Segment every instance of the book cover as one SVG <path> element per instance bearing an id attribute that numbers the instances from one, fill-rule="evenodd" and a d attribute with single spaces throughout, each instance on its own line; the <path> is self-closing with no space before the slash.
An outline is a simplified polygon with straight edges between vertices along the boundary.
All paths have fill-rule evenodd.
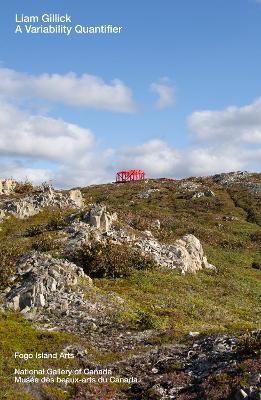
<path id="1" fill-rule="evenodd" d="M 11 0 L 0 4 L 0 339 L 0 399 L 11 400 L 183 400 L 260 399 L 260 327 L 261 219 L 260 198 L 261 188 L 260 157 L 261 153 L 260 38 L 261 0 L 76 0 Z"/>

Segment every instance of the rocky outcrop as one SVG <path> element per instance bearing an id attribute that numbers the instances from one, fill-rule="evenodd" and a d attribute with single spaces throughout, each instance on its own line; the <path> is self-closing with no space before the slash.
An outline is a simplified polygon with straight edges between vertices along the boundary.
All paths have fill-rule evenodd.
<path id="1" fill-rule="evenodd" d="M 111 227 L 112 223 L 116 220 L 117 220 L 117 214 L 115 213 L 112 214 L 106 211 L 106 206 L 94 204 L 91 208 L 89 212 L 85 215 L 84 220 L 85 222 L 99 230 L 103 232 L 108 232 Z"/>
<path id="2" fill-rule="evenodd" d="M 134 398 L 138 400 L 145 399 L 167 399 L 171 400 L 200 399 L 226 399 L 237 400 L 241 399 L 260 400 L 261 378 L 259 357 L 252 361 L 252 371 L 249 362 L 248 355 L 240 350 L 240 339 L 231 335 L 200 335 L 182 344 L 170 344 L 166 346 L 162 345 L 137 355 L 131 356 L 126 360 L 121 361 L 108 365 L 112 370 L 121 375 L 139 376 L 139 382 L 132 384 L 130 391 Z M 260 331 L 253 331 L 249 336 L 254 338 L 260 337 Z"/>
<path id="3" fill-rule="evenodd" d="M 62 207 L 75 207 L 82 208 L 84 203 L 81 193 L 78 189 L 69 191 L 69 194 L 63 194 L 60 192 L 55 191 L 52 187 L 48 185 L 44 185 L 33 195 L 22 199 L 16 200 L 10 200 L 5 202 L 3 206 L 3 211 L 11 214 L 18 218 L 22 218 L 21 219 L 29 217 L 38 213 L 45 207 L 51 206 Z"/>
<path id="4" fill-rule="evenodd" d="M 235 172 L 223 173 L 214 175 L 213 177 L 213 181 L 222 185 L 223 186 L 228 187 L 234 184 L 241 183 L 248 180 L 250 174 L 246 171 L 237 171 Z"/>
<path id="5" fill-rule="evenodd" d="M 107 235 L 117 242 L 122 243 L 128 243 L 139 248 L 143 254 L 148 254 L 152 256 L 158 265 L 173 269 L 177 269 L 184 273 L 194 273 L 204 268 L 213 269 L 217 269 L 211 264 L 209 264 L 205 255 L 200 241 L 193 234 L 188 234 L 175 241 L 173 245 L 163 244 L 159 243 L 157 239 L 152 234 L 150 231 L 145 231 L 140 237 L 131 237 L 122 230 L 114 230 L 108 231 Z"/>
<path id="6" fill-rule="evenodd" d="M 120 314 L 125 306 L 123 299 L 112 293 L 105 294 L 98 291 L 94 286 L 90 277 L 85 274 L 83 269 L 64 259 L 56 259 L 46 254 L 33 251 L 21 256 L 17 263 L 17 272 L 14 278 L 14 285 L 6 290 L 2 293 L 3 307 L 13 310 L 21 312 L 26 319 L 30 319 L 41 327 L 41 329 L 50 330 L 64 331 L 80 335 L 85 335 L 87 331 L 94 331 L 101 326 L 113 326 L 116 315 Z"/>
<path id="7" fill-rule="evenodd" d="M 215 270 L 214 266 L 208 263 L 201 244 L 199 240 L 193 234 L 188 234 L 177 240 L 172 245 L 166 244 L 161 244 L 153 235 L 150 231 L 144 231 L 138 235 L 131 228 L 127 229 L 116 227 L 112 225 L 116 218 L 116 214 L 108 214 L 105 207 L 97 206 L 92 208 L 88 214 L 84 218 L 87 222 L 74 220 L 69 227 L 64 228 L 64 232 L 67 236 L 65 246 L 65 254 L 73 253 L 76 249 L 84 243 L 94 240 L 102 241 L 109 237 L 113 241 L 119 244 L 125 243 L 131 246 L 139 248 L 143 254 L 152 256 L 158 265 L 174 269 L 178 269 L 183 273 L 194 273 L 201 269 L 206 268 Z M 156 229 L 160 229 L 160 220 L 155 220 L 152 227 Z"/>
<path id="8" fill-rule="evenodd" d="M 203 187 L 202 183 L 195 182 L 187 180 L 181 180 L 179 184 L 178 185 L 179 190 L 187 192 L 195 191 L 199 189 L 202 189 Z"/>
<path id="9" fill-rule="evenodd" d="M 174 269 L 179 269 L 183 273 L 194 273 L 204 268 L 215 269 L 213 265 L 209 264 L 205 255 L 204 254 L 202 246 L 199 240 L 194 235 L 190 234 L 184 236 L 180 239 L 176 240 L 173 245 L 167 245 L 161 244 L 149 233 L 143 240 L 135 243 L 146 254 L 151 254 L 155 260 L 159 265 Z"/>
<path id="10" fill-rule="evenodd" d="M 83 270 L 74 264 L 64 260 L 54 259 L 49 255 L 36 252 L 29 252 L 21 256 L 17 265 L 16 285 L 7 293 L 6 302 L 7 307 L 16 310 L 26 312 L 36 308 L 40 308 L 53 309 L 57 308 L 64 311 L 70 306 L 73 306 L 83 298 L 82 292 L 79 288 L 79 284 L 80 278 L 86 278 L 91 285 L 91 279 L 84 274 Z"/>
<path id="11" fill-rule="evenodd" d="M 159 220 L 157 219 L 153 221 L 152 221 L 150 225 L 152 229 L 160 230 L 159 229 L 161 228 L 161 224 Z"/>
<path id="12" fill-rule="evenodd" d="M 137 195 L 138 198 L 145 199 L 150 198 L 152 194 L 156 192 L 160 192 L 160 189 L 154 188 L 152 188 L 147 190 L 143 192 L 142 192 Z"/>
<path id="13" fill-rule="evenodd" d="M 69 190 L 69 200 L 71 200 L 77 207 L 82 208 L 84 205 L 84 203 L 82 195 L 80 190 L 79 189 Z"/>
<path id="14" fill-rule="evenodd" d="M 10 179 L 6 179 L 4 180 L 0 180 L 0 194 L 3 194 L 8 195 L 13 192 L 16 186 L 16 182 L 14 180 Z"/>
<path id="15" fill-rule="evenodd" d="M 65 253 L 68 253 L 73 252 L 83 244 L 90 241 L 91 237 L 91 235 L 94 236 L 96 232 L 90 225 L 81 221 L 76 221 L 72 222 L 69 226 L 64 229 L 64 232 L 66 236 L 65 239 Z M 94 238 L 98 239 L 97 234 Z"/>
<path id="16" fill-rule="evenodd" d="M 198 192 L 194 194 L 192 198 L 210 197 L 215 197 L 215 193 L 209 189 L 203 192 Z"/>
<path id="17" fill-rule="evenodd" d="M 243 187 L 245 188 L 252 193 L 260 195 L 261 191 L 261 186 L 260 182 L 256 182 L 255 179 L 253 181 L 253 177 L 250 172 L 244 171 L 235 171 L 237 172 L 233 172 L 217 174 L 212 177 L 213 181 L 226 188 L 229 188 L 235 186 Z"/>
<path id="18" fill-rule="evenodd" d="M 177 240 L 172 245 L 166 244 L 161 244 L 153 235 L 150 231 L 145 231 L 138 234 L 131 228 L 121 228 L 113 226 L 113 222 L 117 219 L 117 215 L 108 213 L 104 206 L 92 206 L 91 210 L 83 217 L 85 222 L 76 220 L 63 230 L 67 236 L 65 244 L 65 254 L 73 253 L 76 249 L 84 243 L 94 240 L 102 241 L 109 237 L 113 241 L 119 244 L 125 243 L 131 246 L 139 248 L 143 254 L 152 256 L 158 265 L 174 269 L 178 269 L 183 273 L 194 273 L 203 268 L 216 270 L 213 265 L 209 264 L 205 255 L 200 241 L 193 234 L 188 234 Z M 152 226 L 155 230 L 160 229 L 160 220 L 154 220 Z"/>

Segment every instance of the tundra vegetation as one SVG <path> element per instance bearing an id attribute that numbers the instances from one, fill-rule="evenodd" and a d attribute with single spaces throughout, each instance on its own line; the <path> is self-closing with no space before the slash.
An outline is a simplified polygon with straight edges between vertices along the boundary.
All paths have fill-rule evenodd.
<path id="1" fill-rule="evenodd" d="M 193 390 L 193 383 L 185 372 L 185 366 L 179 360 L 161 374 L 169 385 L 192 388 L 176 394 L 178 400 L 208 399 L 219 400 L 236 398 L 238 388 L 248 388 L 249 371 L 260 374 L 260 336 L 251 336 L 250 332 L 260 328 L 261 276 L 261 174 L 227 174 L 222 177 L 200 177 L 174 181 L 152 180 L 121 184 L 94 185 L 80 188 L 86 204 L 85 209 L 76 213 L 72 208 L 45 207 L 40 213 L 21 220 L 10 215 L 0 223 L 0 285 L 2 293 L 12 286 L 18 257 L 27 251 L 36 250 L 60 259 L 66 257 L 64 228 L 70 225 L 70 217 L 73 213 L 81 222 L 91 203 L 106 204 L 108 210 L 118 214 L 117 228 L 129 229 L 136 234 L 149 230 L 162 243 L 171 243 L 187 233 L 195 235 L 200 241 L 210 263 L 216 266 L 216 271 L 203 269 L 195 274 L 182 274 L 177 270 L 157 266 L 151 257 L 143 255 L 126 244 L 120 245 L 112 243 L 108 240 L 102 243 L 93 239 L 92 245 L 84 242 L 69 258 L 93 279 L 94 289 L 100 296 L 113 294 L 121 298 L 126 306 L 123 312 L 110 315 L 115 325 L 114 333 L 119 327 L 134 336 L 150 332 L 149 339 L 122 351 L 112 345 L 105 350 L 92 340 L 87 329 L 85 336 L 78 336 L 71 332 L 47 332 L 32 322 L 25 320 L 18 312 L 2 309 L 0 315 L 0 394 L 0 399 L 13 400 L 52 399 L 56 400 L 75 399 L 116 399 L 161 399 L 157 373 L 152 384 L 133 390 L 126 384 L 82 385 L 77 383 L 66 386 L 58 384 L 43 384 L 33 388 L 29 385 L 13 385 L 13 368 L 27 368 L 28 362 L 15 360 L 13 355 L 17 351 L 25 353 L 62 351 L 68 344 L 84 348 L 92 365 L 108 365 L 115 362 L 125 362 L 130 357 L 141 356 L 150 349 L 170 346 L 176 343 L 188 345 L 188 332 L 198 332 L 205 337 L 213 337 L 217 335 L 234 335 L 238 340 L 236 345 L 238 361 L 233 371 L 211 373 Z M 51 368 L 82 368 L 81 356 L 70 360 L 30 360 L 30 369 Z M 20 183 L 10 196 L 0 195 L 0 202 L 32 195 L 34 189 L 30 182 Z M 203 194 L 210 190 L 212 195 Z M 160 220 L 160 228 L 155 222 Z"/>

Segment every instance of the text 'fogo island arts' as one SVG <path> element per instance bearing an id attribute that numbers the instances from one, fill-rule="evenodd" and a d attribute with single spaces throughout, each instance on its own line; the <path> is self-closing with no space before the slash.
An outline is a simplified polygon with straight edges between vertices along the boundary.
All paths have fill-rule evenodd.
<path id="1" fill-rule="evenodd" d="M 63 34 L 67 36 L 74 34 L 119 34 L 123 32 L 123 26 L 116 26 L 111 24 L 107 24 L 95 26 L 90 25 L 74 24 L 71 15 L 67 14 L 51 13 L 46 13 L 39 15 L 26 15 L 22 13 L 21 14 L 15 13 L 15 20 L 16 26 L 14 32 L 17 34 Z"/>

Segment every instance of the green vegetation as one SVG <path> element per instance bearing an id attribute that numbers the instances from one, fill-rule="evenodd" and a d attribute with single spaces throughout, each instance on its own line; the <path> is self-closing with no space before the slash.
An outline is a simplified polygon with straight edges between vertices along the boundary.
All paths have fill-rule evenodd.
<path id="1" fill-rule="evenodd" d="M 203 270 L 194 275 L 181 275 L 178 271 L 157 267 L 149 257 L 144 257 L 126 245 L 119 246 L 108 241 L 104 243 L 94 242 L 92 246 L 85 244 L 74 254 L 69 255 L 71 260 L 83 268 L 85 272 L 94 278 L 94 283 L 100 293 L 108 294 L 113 292 L 123 298 L 126 306 L 118 321 L 131 330 L 142 330 L 149 329 L 162 330 L 162 337 L 155 336 L 155 341 L 170 342 L 192 330 L 204 333 L 231 332 L 241 333 L 260 327 L 261 281 L 261 220 L 260 193 L 255 193 L 239 185 L 223 188 L 210 178 L 190 178 L 188 182 L 211 189 L 215 193 L 214 197 L 193 198 L 193 194 L 202 188 L 191 190 L 181 189 L 179 181 L 167 182 L 154 180 L 117 185 L 113 184 L 92 186 L 81 189 L 87 203 L 103 202 L 109 210 L 118 214 L 119 223 L 137 232 L 149 229 L 158 240 L 164 243 L 171 243 L 184 234 L 191 233 L 199 238 L 210 263 L 217 267 L 217 272 L 210 270 Z M 66 218 L 73 210 L 45 209 L 40 213 L 23 221 L 11 217 L 2 223 L 0 229 L 0 287 L 3 289 L 9 285 L 18 256 L 28 250 L 36 250 L 49 253 L 56 257 L 63 257 L 63 236 L 62 229 L 68 224 Z M 55 333 L 45 334 L 33 329 L 30 324 L 15 314 L 3 312 L 0 317 L 1 353 L 0 376 L 8 376 L 7 380 L 1 377 L 2 399 L 16 399 L 33 400 L 25 391 L 14 393 L 9 378 L 18 361 L 13 358 L 14 351 L 57 351 L 71 341 L 69 335 Z M 40 388 L 46 394 L 46 398 L 66 400 L 69 395 L 61 389 L 48 386 Z M 228 376 L 215 376 L 217 385 L 224 385 L 226 391 Z M 94 359 L 101 360 L 106 356 L 94 348 L 91 354 Z M 30 186 L 19 187 L 18 196 L 31 190 Z M 246 339 L 241 348 L 255 348 L 256 343 L 249 343 Z M 161 229 L 152 228 L 152 224 L 157 218 L 160 222 Z M 160 189 L 147 196 L 141 195 L 149 189 Z M 255 182 L 260 182 L 260 176 L 253 174 L 251 179 Z M 107 359 L 120 356 L 107 353 Z M 35 360 L 34 368 L 40 367 Z M 97 395 L 93 387 L 93 398 Z M 84 345 L 88 346 L 87 338 Z M 21 361 L 21 367 L 25 364 Z"/>
<path id="2" fill-rule="evenodd" d="M 124 279 L 109 280 L 105 279 L 96 279 L 94 284 L 105 291 L 114 291 L 132 304 L 133 313 L 124 317 L 130 320 L 140 328 L 159 327 L 172 329 L 183 334 L 190 330 L 210 331 L 243 331 L 247 329 L 254 329 L 260 326 L 260 305 L 261 295 L 260 272 L 261 259 L 260 244 L 261 231 L 257 219 L 249 219 L 250 210 L 261 212 L 260 195 L 252 192 L 239 185 L 234 189 L 225 189 L 213 182 L 211 178 L 190 178 L 190 184 L 202 184 L 214 191 L 215 197 L 193 198 L 193 194 L 202 189 L 192 191 L 180 189 L 179 182 L 162 182 L 156 181 L 142 182 L 120 185 L 104 185 L 84 189 L 86 200 L 94 202 L 102 200 L 114 211 L 118 212 L 120 220 L 124 220 L 136 230 L 150 229 L 160 241 L 170 243 L 183 234 L 192 233 L 200 239 L 209 261 L 217 267 L 217 274 L 210 271 L 202 271 L 196 275 L 181 276 L 178 272 L 155 268 L 151 271 L 135 271 Z M 151 229 L 151 223 L 158 218 L 161 223 L 161 230 Z M 147 199 L 139 195 L 151 188 L 160 190 L 152 193 Z M 252 179 L 259 180 L 260 175 L 253 175 Z"/>
<path id="3" fill-rule="evenodd" d="M 95 242 L 91 247 L 86 243 L 74 254 L 70 255 L 72 261 L 84 268 L 85 272 L 95 278 L 95 285 L 105 292 L 114 291 L 126 300 L 133 312 L 122 317 L 127 323 L 138 328 L 155 327 L 170 328 L 182 332 L 189 330 L 217 331 L 255 329 L 260 322 L 259 306 L 260 298 L 260 276 L 261 254 L 260 247 L 261 229 L 257 223 L 249 220 L 249 209 L 259 206 L 260 196 L 240 186 L 227 190 L 214 183 L 211 178 L 192 178 L 187 181 L 192 185 L 199 185 L 197 190 L 187 190 L 180 187 L 180 181 L 164 182 L 153 180 L 146 182 L 136 182 L 119 185 L 112 184 L 87 187 L 82 190 L 86 203 L 104 201 L 109 209 L 118 213 L 120 223 L 132 227 L 137 231 L 150 228 L 159 241 L 170 243 L 185 233 L 192 233 L 200 239 L 210 262 L 216 266 L 219 271 L 202 271 L 196 275 L 181 276 L 177 271 L 156 268 L 150 257 L 144 257 L 126 245 L 119 246 L 108 241 L 104 243 Z M 12 217 L 2 222 L 0 234 L 0 254 L 1 283 L 4 288 L 14 269 L 16 259 L 22 252 L 33 249 L 50 253 L 58 258 L 63 255 L 61 230 L 67 225 L 66 218 L 73 210 L 46 209 L 40 213 L 25 220 L 18 220 Z M 216 193 L 214 197 L 193 198 L 194 193 L 201 190 L 202 183 Z M 161 224 L 161 230 L 151 228 L 151 223 L 158 218 Z M 146 198 L 141 195 L 149 189 L 159 189 Z"/>
<path id="4" fill-rule="evenodd" d="M 70 260 L 84 269 L 84 272 L 91 277 L 104 278 L 111 278 L 126 277 L 131 275 L 134 269 L 139 270 L 145 270 L 155 268 L 155 263 L 151 257 L 142 255 L 139 251 L 125 244 L 120 245 L 112 243 L 108 240 L 103 243 L 94 240 L 92 243 L 85 243 L 74 253 L 70 255 Z"/>
<path id="5" fill-rule="evenodd" d="M 25 252 L 31 250 L 36 250 L 46 252 L 53 252 L 55 255 L 61 249 L 60 238 L 60 230 L 67 225 L 65 217 L 71 213 L 72 209 L 66 209 L 62 210 L 54 208 L 46 208 L 46 209 L 35 215 L 27 219 L 18 219 L 14 217 L 10 217 L 2 222 L 0 229 L 0 289 L 3 289 L 9 285 L 11 276 L 14 274 L 16 261 L 19 256 Z"/>
<path id="6" fill-rule="evenodd" d="M 19 357 L 15 358 L 15 352 L 22 353 L 52 353 L 61 352 L 72 341 L 77 342 L 77 339 L 65 333 L 48 333 L 35 330 L 27 321 L 17 314 L 13 313 L 0 313 L 0 335 L 1 339 L 0 344 L 0 400 L 34 400 L 34 396 L 26 391 L 26 385 L 14 383 L 14 374 L 15 368 L 19 369 L 66 368 L 80 368 L 77 359 L 58 359 L 46 360 L 33 358 L 28 360 L 23 359 Z M 51 390 L 56 391 L 56 396 L 51 399 L 65 400 L 70 398 L 67 392 L 57 387 Z M 43 395 L 50 390 L 50 386 L 40 385 L 37 390 Z"/>

